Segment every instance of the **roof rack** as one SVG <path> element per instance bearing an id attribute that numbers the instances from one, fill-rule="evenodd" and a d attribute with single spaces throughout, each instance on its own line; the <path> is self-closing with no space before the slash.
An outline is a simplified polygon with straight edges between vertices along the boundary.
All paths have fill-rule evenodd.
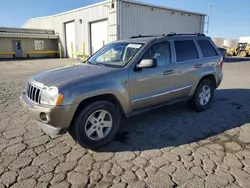
<path id="1" fill-rule="evenodd" d="M 154 35 L 143 35 L 139 34 L 138 36 L 133 36 L 129 39 L 139 38 L 154 37 L 162 37 L 177 36 L 206 36 L 205 34 L 199 33 L 177 33 L 171 32 L 170 34 Z"/>
<path id="2" fill-rule="evenodd" d="M 169 34 L 165 36 L 207 36 L 205 34 L 199 33 L 174 33 L 172 32 Z"/>
<path id="3" fill-rule="evenodd" d="M 161 37 L 161 35 L 143 35 L 139 34 L 138 36 L 133 36 L 129 39 L 140 38 L 153 37 Z M 163 35 L 162 34 L 162 36 L 163 36 Z M 164 36 L 165 36 L 165 35 L 164 34 Z"/>

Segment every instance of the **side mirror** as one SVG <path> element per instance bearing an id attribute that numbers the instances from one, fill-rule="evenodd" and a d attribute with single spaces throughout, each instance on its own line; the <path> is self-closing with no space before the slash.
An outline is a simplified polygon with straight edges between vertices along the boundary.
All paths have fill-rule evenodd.
<path id="1" fill-rule="evenodd" d="M 157 67 L 157 60 L 155 59 L 143 59 L 140 63 L 136 65 L 136 69 L 137 69 L 152 68 Z"/>

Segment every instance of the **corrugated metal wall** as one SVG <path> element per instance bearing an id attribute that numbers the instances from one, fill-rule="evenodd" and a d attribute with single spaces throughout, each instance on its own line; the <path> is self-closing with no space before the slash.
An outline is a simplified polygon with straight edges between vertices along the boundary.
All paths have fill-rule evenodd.
<path id="1" fill-rule="evenodd" d="M 89 55 L 90 44 L 90 22 L 98 21 L 99 20 L 108 19 L 109 29 L 108 27 L 109 33 L 109 37 L 108 35 L 109 42 L 112 41 L 117 40 L 116 17 L 116 7 L 111 9 L 111 1 L 102 2 L 97 4 L 85 7 L 75 10 L 56 15 L 48 17 L 30 19 L 28 22 L 23 25 L 24 28 L 47 29 L 52 29 L 60 35 L 61 42 L 64 50 L 64 57 L 66 49 L 65 38 L 65 29 L 64 24 L 68 22 L 75 21 L 75 37 L 76 39 L 75 44 L 74 51 L 82 51 L 82 42 L 85 42 L 86 46 L 86 54 Z M 83 21 L 80 24 L 80 18 Z"/>
<path id="2" fill-rule="evenodd" d="M 18 40 L 22 42 L 21 43 L 22 53 L 23 57 L 27 57 L 27 52 L 30 51 L 35 51 L 35 47 L 34 42 L 36 40 L 40 40 L 44 41 L 44 49 L 42 50 L 58 50 L 58 41 L 53 39 L 35 39 L 17 38 L 0 38 L 0 52 L 8 52 L 13 51 L 12 41 Z M 44 54 L 46 55 L 30 55 L 30 57 L 42 57 L 55 56 L 53 55 L 48 55 Z M 0 55 L 0 58 L 11 58 L 14 56 L 8 55 Z"/>
<path id="3" fill-rule="evenodd" d="M 196 14 L 191 13 L 179 12 L 174 10 L 170 10 L 162 8 L 159 8 L 151 6 L 140 5 L 135 3 L 123 2 L 122 0 L 121 5 L 121 32 L 120 34 L 122 39 L 125 39 L 135 35 L 142 34 L 167 34 L 172 32 L 179 33 L 193 33 L 198 32 L 203 33 L 204 23 L 204 16 Z"/>
<path id="4" fill-rule="evenodd" d="M 128 38 L 134 35 L 143 34 L 160 34 L 173 32 L 180 33 L 191 33 L 198 32 L 203 33 L 204 25 L 204 16 L 199 14 L 184 12 L 168 9 L 143 5 L 139 3 L 132 3 L 126 0 L 114 1 L 115 5 L 113 9 L 111 5 L 111 0 L 106 1 L 89 6 L 63 13 L 47 17 L 33 18 L 23 25 L 24 28 L 45 29 L 54 29 L 56 34 L 59 34 L 63 49 L 64 58 L 66 55 L 65 30 L 65 23 L 75 21 L 75 42 L 74 51 L 82 51 L 82 42 L 85 42 L 86 46 L 86 54 L 90 55 L 90 23 L 99 20 L 108 19 L 108 42 L 114 41 L 118 39 L 123 39 Z M 119 2 L 120 6 L 117 6 L 117 2 Z"/>

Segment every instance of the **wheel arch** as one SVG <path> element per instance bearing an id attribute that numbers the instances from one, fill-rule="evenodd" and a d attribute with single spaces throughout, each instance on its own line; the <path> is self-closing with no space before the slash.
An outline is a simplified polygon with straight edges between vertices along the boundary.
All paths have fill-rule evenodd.
<path id="1" fill-rule="evenodd" d="M 203 80 L 208 79 L 212 81 L 214 88 L 216 88 L 217 84 L 217 82 L 215 76 L 213 74 L 210 74 L 206 75 L 202 77 L 201 78 L 197 86 L 198 88 L 198 86 Z"/>
<path id="2" fill-rule="evenodd" d="M 102 95 L 93 96 L 89 98 L 82 100 L 79 104 L 76 110 L 72 119 L 71 123 L 72 125 L 72 123 L 76 117 L 79 112 L 85 107 L 92 102 L 97 101 L 106 101 L 110 102 L 116 106 L 119 111 L 119 112 L 121 116 L 121 117 L 125 117 L 125 113 L 123 108 L 117 97 L 113 94 L 109 94 L 110 93 L 106 94 L 100 94 Z"/>
<path id="3" fill-rule="evenodd" d="M 208 74 L 203 76 L 198 80 L 200 81 L 196 83 L 198 84 L 194 86 L 190 94 L 191 99 L 192 97 L 195 93 L 198 87 L 203 80 L 207 79 L 212 80 L 214 87 L 215 89 L 217 87 L 217 83 L 216 78 L 214 75 L 215 74 L 210 73 L 212 74 Z"/>

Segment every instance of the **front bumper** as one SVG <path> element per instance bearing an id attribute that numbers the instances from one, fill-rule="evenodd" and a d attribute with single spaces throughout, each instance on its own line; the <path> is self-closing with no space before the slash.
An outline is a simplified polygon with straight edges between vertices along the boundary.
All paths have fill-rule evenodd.
<path id="1" fill-rule="evenodd" d="M 54 106 L 46 106 L 39 104 L 37 104 L 30 100 L 27 96 L 25 92 L 23 92 L 20 97 L 20 101 L 21 101 L 23 107 L 24 107 L 26 112 L 30 115 L 32 119 L 36 120 L 41 128 L 46 132 L 50 134 L 55 135 L 59 133 L 63 128 L 67 128 L 69 127 L 74 115 L 77 105 Z M 46 116 L 46 120 L 41 118 L 41 113 L 44 113 Z"/>

